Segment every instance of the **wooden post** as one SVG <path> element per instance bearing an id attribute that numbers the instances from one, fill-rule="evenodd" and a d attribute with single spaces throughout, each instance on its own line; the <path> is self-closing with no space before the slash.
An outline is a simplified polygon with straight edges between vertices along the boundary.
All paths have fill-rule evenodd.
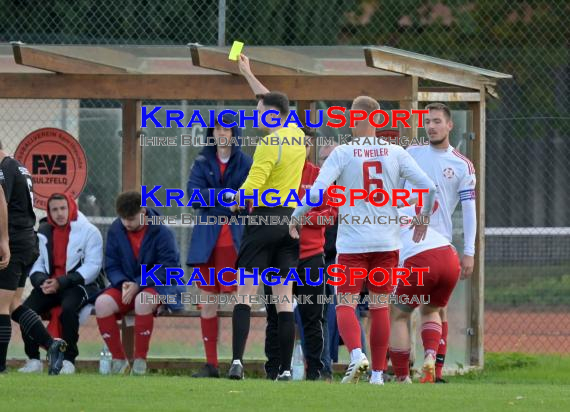
<path id="1" fill-rule="evenodd" d="M 399 101 L 399 108 L 410 111 L 411 110 L 418 110 L 418 79 L 416 76 L 412 76 L 411 91 L 410 90 L 411 99 Z M 408 122 L 412 128 L 406 128 L 400 123 L 398 124 L 399 136 L 401 137 L 405 136 L 409 138 L 417 138 L 418 115 L 412 115 Z"/>
<path id="2" fill-rule="evenodd" d="M 139 190 L 142 182 L 142 148 L 140 145 L 141 106 L 141 102 L 137 100 L 125 100 L 122 106 L 122 124 L 123 128 L 122 137 L 122 190 Z"/>
<path id="3" fill-rule="evenodd" d="M 408 328 L 410 332 L 410 362 L 412 366 L 415 361 L 417 342 L 417 328 L 419 321 L 419 316 L 418 311 L 414 311 L 408 323 Z M 418 109 L 418 78 L 412 75 L 412 79 L 410 92 L 411 100 L 405 100 L 399 101 L 399 108 L 406 110 Z M 409 138 L 413 138 L 417 137 L 417 131 L 418 119 L 417 115 L 412 115 L 408 122 L 412 128 L 405 128 L 400 122 L 398 125 L 399 137 L 401 138 L 405 136 Z"/>
<path id="4" fill-rule="evenodd" d="M 471 335 L 470 348 L 471 365 L 483 368 L 484 364 L 484 285 L 485 237 L 484 233 L 485 225 L 485 144 L 486 139 L 485 135 L 486 113 L 485 89 L 481 88 L 480 92 L 481 96 L 480 102 L 469 103 L 472 113 L 473 125 L 472 129 L 475 136 L 473 141 L 472 160 L 477 174 L 476 201 L 477 231 L 475 245 L 475 257 L 474 272 L 471 279 L 470 321 L 471 325 L 469 331 Z"/>
<path id="5" fill-rule="evenodd" d="M 122 123 L 123 127 L 122 140 L 122 190 L 140 190 L 142 181 L 142 147 L 140 146 L 141 130 L 139 129 L 141 125 L 141 101 L 135 100 L 125 100 L 122 106 Z M 127 358 L 132 361 L 134 354 L 134 325 L 127 325 L 126 318 L 123 318 L 121 328 L 122 342 Z"/>

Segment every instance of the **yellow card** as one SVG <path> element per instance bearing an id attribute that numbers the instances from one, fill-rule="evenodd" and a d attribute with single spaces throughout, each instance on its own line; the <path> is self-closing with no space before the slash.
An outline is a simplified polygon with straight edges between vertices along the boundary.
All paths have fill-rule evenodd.
<path id="1" fill-rule="evenodd" d="M 244 43 L 238 41 L 234 41 L 231 49 L 229 55 L 229 60 L 237 61 L 240 54 L 241 54 L 244 44 Z"/>

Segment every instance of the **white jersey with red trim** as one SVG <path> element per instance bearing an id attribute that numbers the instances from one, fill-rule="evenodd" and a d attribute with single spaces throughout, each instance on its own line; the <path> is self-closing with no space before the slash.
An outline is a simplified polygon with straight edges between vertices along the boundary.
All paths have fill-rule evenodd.
<path id="1" fill-rule="evenodd" d="M 418 208 L 413 206 L 400 208 L 398 211 L 400 216 L 409 218 L 409 224 L 401 224 L 400 231 L 402 246 L 400 250 L 400 265 L 402 265 L 405 260 L 411 257 L 428 250 L 450 245 L 450 242 L 441 234 L 431 226 L 431 221 L 427 230 L 425 239 L 417 243 L 413 241 L 413 235 L 414 231 L 411 225 L 412 217 L 418 215 Z M 430 220 L 434 217 L 441 213 L 437 205 L 436 206 Z"/>
<path id="2" fill-rule="evenodd" d="M 335 180 L 337 185 L 346 187 L 344 194 L 347 202 L 339 208 L 339 224 L 336 248 L 339 253 L 365 253 L 397 250 L 401 248 L 397 207 L 392 206 L 392 190 L 399 188 L 401 179 L 407 179 L 414 183 L 415 188 L 428 189 L 429 193 L 423 197 L 427 211 L 433 209 L 435 185 L 402 147 L 385 142 L 368 141 L 363 137 L 350 143 L 339 146 L 333 151 L 322 167 L 311 191 L 311 201 L 319 189 L 327 189 Z M 350 189 L 360 189 L 370 193 L 376 188 L 385 190 L 389 195 L 390 199 L 385 206 L 376 206 L 367 200 L 355 200 L 354 206 L 350 206 Z M 380 192 L 379 197 L 375 197 L 375 202 L 381 202 L 384 198 Z M 294 217 L 303 210 L 295 210 Z"/>
<path id="3" fill-rule="evenodd" d="M 470 160 L 451 146 L 446 149 L 437 149 L 430 146 L 411 146 L 406 150 L 437 186 L 436 198 L 441 212 L 435 214 L 430 220 L 430 226 L 447 238 L 451 243 L 452 239 L 452 215 L 459 201 L 475 200 L 476 176 L 474 167 Z M 403 187 L 409 190 L 414 187 L 413 183 L 406 181 Z"/>

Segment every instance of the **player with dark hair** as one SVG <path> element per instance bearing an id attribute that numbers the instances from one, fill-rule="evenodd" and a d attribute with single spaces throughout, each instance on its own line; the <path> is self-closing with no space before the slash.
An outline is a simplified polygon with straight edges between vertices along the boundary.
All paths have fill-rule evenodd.
<path id="1" fill-rule="evenodd" d="M 132 375 L 145 375 L 147 367 L 146 360 L 154 324 L 154 315 L 159 305 L 151 299 L 155 295 L 179 294 L 184 287 L 166 285 L 166 267 L 180 267 L 179 253 L 174 234 L 171 229 L 164 225 L 142 224 L 140 220 L 159 215 L 154 209 L 141 207 L 141 193 L 134 191 L 128 191 L 119 195 L 116 201 L 116 210 L 119 217 L 109 227 L 105 252 L 105 272 L 111 286 L 98 296 L 95 303 L 97 321 L 100 332 L 112 355 L 112 374 L 126 374 L 130 366 L 121 341 L 117 319 L 134 310 L 135 314 L 135 349 Z M 151 279 L 147 279 L 147 286 L 141 286 L 142 277 L 141 264 L 152 266 L 159 263 L 162 268 L 155 270 L 154 275 L 164 286 L 156 286 Z M 179 309 L 180 303 L 173 307 Z"/>
<path id="2" fill-rule="evenodd" d="M 47 203 L 47 221 L 41 224 L 38 231 L 38 237 L 40 244 L 40 254 L 30 271 L 30 280 L 34 288 L 23 305 L 40 314 L 51 313 L 51 322 L 57 325 L 55 329 L 64 338 L 68 345 L 67 351 L 65 352 L 61 374 L 75 374 L 75 359 L 78 355 L 77 343 L 79 338 L 79 312 L 86 302 L 100 290 L 95 282 L 101 271 L 103 256 L 103 240 L 100 232 L 77 208 L 77 204 L 71 195 L 57 193 L 50 196 Z M 41 372 L 43 368 L 40 358 L 38 344 L 27 335 L 22 333 L 26 353 L 29 359 L 19 371 L 25 373 Z"/>
<path id="3" fill-rule="evenodd" d="M 239 68 L 256 96 L 263 95 L 257 104 L 260 118 L 266 111 L 273 110 L 278 113 L 266 113 L 267 122 L 280 122 L 280 125 L 269 129 L 270 135 L 279 139 L 279 145 L 259 144 L 256 148 L 251 169 L 245 182 L 241 187 L 245 195 L 252 196 L 257 189 L 259 198 L 259 206 L 252 211 L 252 216 L 267 217 L 275 216 L 279 218 L 290 217 L 293 211 L 293 207 L 280 206 L 266 207 L 261 200 L 262 193 L 268 189 L 278 190 L 280 199 L 286 199 L 290 191 L 299 189 L 306 153 L 304 143 L 298 141 L 304 138 L 304 132 L 295 125 L 282 127 L 290 108 L 288 98 L 282 93 L 270 92 L 255 77 L 251 71 L 247 57 L 241 54 L 239 62 Z M 261 271 L 271 267 L 278 268 L 280 277 L 286 276 L 289 269 L 297 267 L 299 258 L 299 241 L 289 237 L 287 225 L 256 225 L 248 224 L 245 229 L 237 260 L 237 267 L 245 269 L 245 273 L 252 274 L 255 267 Z M 280 360 L 278 380 L 291 381 L 291 360 L 294 346 L 295 328 L 292 300 L 292 283 L 286 285 L 280 284 L 272 287 L 272 292 L 280 298 L 276 306 L 278 325 Z M 238 286 L 238 295 L 245 296 L 244 302 L 235 305 L 232 318 L 233 350 L 232 364 L 228 374 L 231 379 L 243 379 L 243 356 L 249 332 L 251 304 L 248 297 L 255 294 L 257 289 L 252 276 L 245 276 Z M 239 191 L 236 200 L 239 205 Z M 232 210 L 238 210 L 235 205 Z"/>
<path id="4" fill-rule="evenodd" d="M 274 119 L 280 117 L 283 122 L 289 113 L 289 101 L 287 96 L 283 93 L 274 91 L 274 92 L 267 91 L 266 93 L 255 95 L 259 99 L 258 106 L 259 113 L 262 113 L 269 108 L 278 111 L 278 115 Z"/>
<path id="5" fill-rule="evenodd" d="M 412 146 L 406 149 L 422 169 L 434 182 L 437 187 L 437 199 L 440 211 L 435 218 L 430 221 L 430 226 L 452 243 L 452 216 L 458 204 L 461 204 L 463 219 L 464 247 L 461 262 L 461 279 L 469 278 L 473 271 L 474 263 L 476 228 L 476 200 L 475 196 L 476 176 L 474 167 L 470 160 L 450 144 L 450 133 L 453 128 L 450 109 L 444 103 L 431 103 L 425 107 L 429 112 L 424 115 L 424 127 L 429 137 L 430 145 Z M 443 307 L 440 312 L 442 323 L 442 333 L 436 359 L 436 383 L 445 383 L 442 377 L 442 373 L 447 347 L 448 326 L 447 317 L 447 307 Z M 410 182 L 405 182 L 404 187 L 408 189 L 414 188 Z"/>
<path id="6" fill-rule="evenodd" d="M 7 202 L 9 241 L 9 264 L 0 270 L 0 373 L 5 371 L 8 345 L 11 337 L 11 326 L 10 315 L 15 322 L 19 323 L 23 333 L 47 350 L 50 375 L 58 375 L 63 365 L 63 357 L 67 346 L 64 340 L 52 338 L 44 326 L 39 316 L 32 310 L 20 304 L 23 291 L 30 267 L 39 255 L 38 242 L 34 228 L 36 217 L 33 208 L 33 199 L 32 178 L 27 169 L 19 162 L 0 149 L 0 184 L 5 195 Z M 1 244 L 4 264 L 6 255 L 5 248 L 6 235 L 2 233 L 2 240 Z"/>

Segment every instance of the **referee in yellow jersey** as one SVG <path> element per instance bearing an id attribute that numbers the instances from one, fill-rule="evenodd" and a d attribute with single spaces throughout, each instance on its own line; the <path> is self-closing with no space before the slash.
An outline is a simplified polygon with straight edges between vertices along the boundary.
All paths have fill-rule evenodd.
<path id="1" fill-rule="evenodd" d="M 295 125 L 282 127 L 289 113 L 289 99 L 284 93 L 270 92 L 255 77 L 250 69 L 248 57 L 241 55 L 239 62 L 240 71 L 248 82 L 259 101 L 257 106 L 259 117 L 267 110 L 276 110 L 279 114 L 270 114 L 266 117 L 269 124 L 279 121 L 281 126 L 270 128 L 268 136 L 279 138 L 279 144 L 266 144 L 262 141 L 256 148 L 253 159 L 253 163 L 246 180 L 241 188 L 246 196 L 252 196 L 257 188 L 259 195 L 259 206 L 253 209 L 252 216 L 267 217 L 278 216 L 281 221 L 286 216 L 290 218 L 295 207 L 294 203 L 287 207 L 282 206 L 268 207 L 261 203 L 261 194 L 268 189 L 276 189 L 282 202 L 287 198 L 291 189 L 297 190 L 300 184 L 306 155 L 303 131 Z M 268 268 L 273 267 L 279 269 L 279 275 L 285 278 L 290 268 L 297 268 L 299 255 L 299 242 L 289 236 L 288 225 L 252 225 L 248 224 L 245 228 L 237 260 L 237 268 L 244 268 L 246 273 L 253 274 L 253 268 L 259 268 L 259 273 Z M 243 301 L 235 305 L 232 318 L 233 346 L 233 360 L 228 375 L 230 379 L 244 379 L 242 360 L 250 327 L 251 303 L 247 297 L 255 294 L 258 288 L 251 277 L 241 278 L 238 273 L 239 284 L 237 294 L 247 296 Z M 277 380 L 291 380 L 291 360 L 294 346 L 295 328 L 292 300 L 292 283 L 285 285 L 276 285 L 272 287 L 272 293 L 280 298 L 276 306 L 278 314 L 278 331 L 280 350 L 280 368 Z M 282 303 L 284 296 L 288 296 L 288 302 Z M 271 143 L 271 139 L 265 139 L 265 143 Z"/>

